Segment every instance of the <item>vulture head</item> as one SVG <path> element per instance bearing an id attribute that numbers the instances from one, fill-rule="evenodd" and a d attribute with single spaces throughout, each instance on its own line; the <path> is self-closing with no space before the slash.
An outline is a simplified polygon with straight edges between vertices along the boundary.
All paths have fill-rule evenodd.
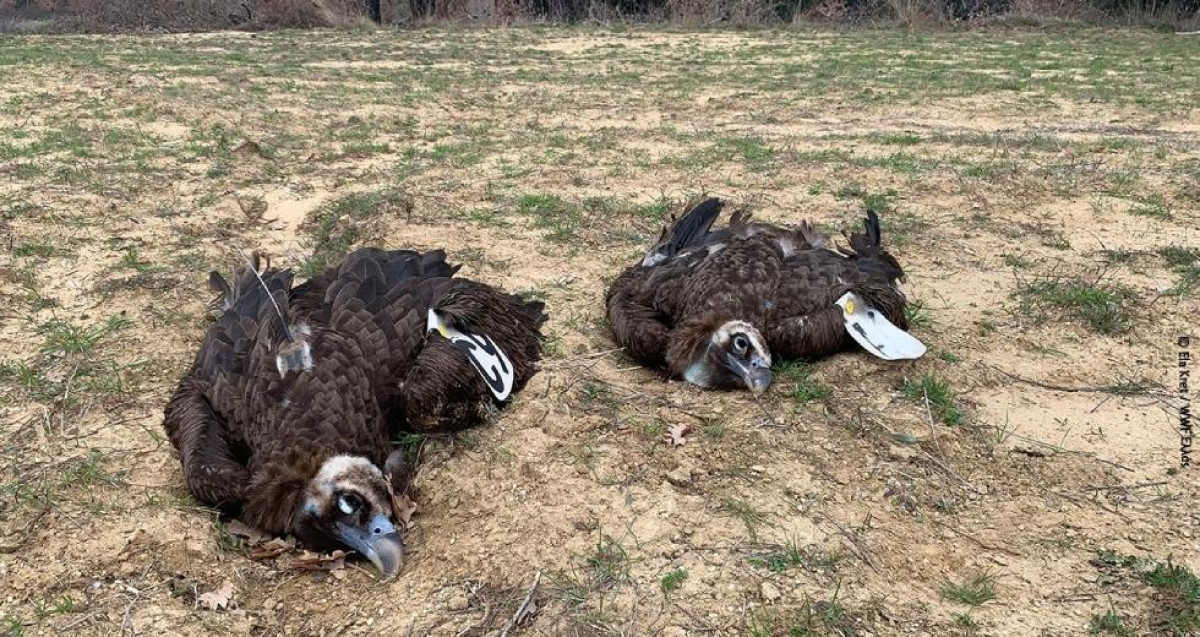
<path id="1" fill-rule="evenodd" d="M 317 474 L 308 482 L 293 523 L 293 534 L 305 545 L 319 551 L 329 551 L 348 548 L 368 558 L 388 580 L 399 572 L 403 560 L 404 545 L 397 531 L 389 481 L 381 470 L 364 456 L 337 455 L 325 460 Z M 395 484 L 402 480 L 397 471 L 389 471 L 391 483 Z M 396 454 L 404 455 L 398 450 L 389 459 L 387 469 L 393 469 Z"/>
<path id="2" fill-rule="evenodd" d="M 752 324 L 739 320 L 701 320 L 676 331 L 668 351 L 668 365 L 689 383 L 703 388 L 716 389 L 735 389 L 746 388 L 757 394 L 766 391 L 772 383 L 771 354 L 761 333 Z"/>

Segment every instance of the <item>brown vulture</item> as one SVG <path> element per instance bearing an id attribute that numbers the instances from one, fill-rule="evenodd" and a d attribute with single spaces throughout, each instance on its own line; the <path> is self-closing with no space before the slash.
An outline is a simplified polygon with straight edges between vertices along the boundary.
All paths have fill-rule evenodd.
<path id="1" fill-rule="evenodd" d="M 165 410 L 165 429 L 180 455 L 187 486 L 196 498 L 264 531 L 292 535 L 313 550 L 351 549 L 369 558 L 388 579 L 399 570 L 403 553 L 390 494 L 404 487 L 409 473 L 402 450 L 392 451 L 389 442 L 398 431 L 442 432 L 480 423 L 492 409 L 527 384 L 541 355 L 543 306 L 454 275 L 459 267 L 447 264 L 443 250 L 427 252 L 365 248 L 349 254 L 342 263 L 295 286 L 292 271 L 261 265 L 258 255 L 234 272 L 232 286 L 214 271 L 209 281 L 219 295 L 213 306 L 217 317 Z"/>
<path id="2" fill-rule="evenodd" d="M 760 393 L 772 384 L 772 358 L 812 360 L 835 352 L 855 341 L 882 359 L 916 358 L 925 347 L 906 333 L 905 298 L 897 283 L 904 276 L 900 264 L 882 247 L 878 217 L 872 210 L 867 213 L 864 233 L 849 236 L 850 249 L 835 249 L 829 239 L 805 221 L 796 229 L 751 222 L 747 212 L 735 211 L 726 228 L 712 228 L 726 203 L 711 197 L 690 208 L 681 218 L 664 228 L 661 238 L 638 263 L 626 269 L 611 285 L 606 298 L 608 319 L 616 340 L 633 358 L 646 365 L 666 367 L 670 374 L 704 388 L 747 388 Z"/>

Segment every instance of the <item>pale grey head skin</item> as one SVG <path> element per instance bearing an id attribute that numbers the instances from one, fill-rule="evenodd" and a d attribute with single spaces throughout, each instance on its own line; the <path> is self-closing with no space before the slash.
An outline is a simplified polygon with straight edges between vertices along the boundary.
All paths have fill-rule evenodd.
<path id="1" fill-rule="evenodd" d="M 697 386 L 711 389 L 744 387 L 755 393 L 762 393 L 769 388 L 773 380 L 771 355 L 760 332 L 746 321 L 729 321 L 720 326 L 711 336 L 703 354 L 685 369 L 683 376 L 686 381 Z"/>
<path id="2" fill-rule="evenodd" d="M 317 474 L 309 481 L 293 527 L 295 536 L 314 550 L 352 549 L 367 558 L 379 569 L 385 580 L 390 579 L 398 573 L 403 563 L 404 545 L 394 525 L 395 516 L 387 480 L 382 471 L 365 457 L 338 454 L 326 460 Z"/>

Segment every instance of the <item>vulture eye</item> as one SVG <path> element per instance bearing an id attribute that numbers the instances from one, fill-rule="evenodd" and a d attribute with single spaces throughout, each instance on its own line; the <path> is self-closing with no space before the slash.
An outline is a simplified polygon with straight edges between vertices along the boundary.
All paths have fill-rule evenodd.
<path id="1" fill-rule="evenodd" d="M 338 501 L 338 506 L 341 512 L 346 515 L 351 515 L 358 511 L 362 504 L 361 500 L 357 495 L 350 493 L 340 495 Z"/>
<path id="2" fill-rule="evenodd" d="M 747 339 L 741 334 L 735 336 L 733 343 L 733 348 L 736 354 L 743 354 L 749 346 Z"/>

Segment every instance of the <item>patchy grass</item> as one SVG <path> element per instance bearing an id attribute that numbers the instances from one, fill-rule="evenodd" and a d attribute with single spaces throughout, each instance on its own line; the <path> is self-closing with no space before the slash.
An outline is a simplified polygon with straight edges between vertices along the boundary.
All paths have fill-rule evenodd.
<path id="1" fill-rule="evenodd" d="M 792 361 L 781 362 L 776 368 L 777 382 L 790 385 L 790 396 L 802 407 L 808 403 L 822 400 L 832 396 L 832 389 L 812 378 L 816 370 L 812 365 L 799 361 Z"/>
<path id="2" fill-rule="evenodd" d="M 1147 217 L 1162 219 L 1167 219 L 1171 217 L 1171 211 L 1167 204 L 1161 195 L 1156 195 L 1142 199 L 1133 204 L 1129 209 L 1129 213 L 1133 215 Z"/>
<path id="3" fill-rule="evenodd" d="M 1106 549 L 1100 551 L 1091 563 L 1101 571 L 1099 582 L 1106 587 L 1116 587 L 1126 583 L 1128 576 L 1132 575 L 1140 582 L 1150 586 L 1153 591 L 1153 606 L 1145 622 L 1155 633 L 1176 636 L 1192 635 L 1200 631 L 1200 579 L 1187 567 L 1168 558 L 1165 562 L 1149 558 L 1141 558 Z M 1111 608 L 1107 614 L 1093 618 L 1092 627 L 1094 635 L 1097 628 L 1110 634 L 1124 634 L 1116 631 L 1126 630 L 1122 617 Z"/>
<path id="4" fill-rule="evenodd" d="M 844 560 L 845 556 L 839 552 L 825 550 L 813 545 L 801 546 L 794 541 L 788 541 L 780 550 L 750 557 L 750 563 L 758 567 L 765 568 L 773 573 L 779 573 L 791 568 L 801 568 L 813 572 L 831 572 L 836 571 L 838 564 Z"/>
<path id="5" fill-rule="evenodd" d="M 1195 40 L 1147 30 L 1005 28 L 997 31 L 593 28 L 527 25 L 512 28 L 375 30 L 12 38 L 0 41 L 0 249 L 11 261 L 0 268 L 0 422 L 0 537 L 14 594 L 0 616 L 25 633 L 344 633 L 347 611 L 381 634 L 501 633 L 541 569 L 533 613 L 511 632 L 640 635 L 675 626 L 710 634 L 841 635 L 908 632 L 1002 634 L 1048 630 L 1036 600 L 1079 593 L 1079 578 L 1059 578 L 1044 556 L 1134 535 L 1146 551 L 1169 552 L 1188 513 L 1185 485 L 1137 491 L 1137 503 L 1088 487 L 1122 483 L 1122 471 L 1167 447 L 1145 402 L 1160 391 L 1151 367 L 1176 355 L 1173 325 L 1197 312 L 1197 251 L 1188 235 L 1200 174 L 1191 122 L 1200 68 L 1180 62 L 1194 56 Z M 255 564 L 222 550 L 215 514 L 188 496 L 160 421 L 165 398 L 192 361 L 208 315 L 205 272 L 238 265 L 238 251 L 262 250 L 303 278 L 357 245 L 446 249 L 466 276 L 548 303 L 546 357 L 535 380 L 487 425 L 467 432 L 394 434 L 394 443 L 422 466 L 411 495 L 417 504 L 404 585 L 373 588 L 368 567 L 297 577 L 285 558 Z M 863 207 L 879 209 L 884 237 L 919 293 L 906 318 L 932 341 L 928 360 L 891 364 L 851 351 L 805 365 L 780 365 L 772 393 L 705 392 L 643 369 L 614 350 L 602 316 L 605 284 L 657 238 L 661 222 L 706 193 L 729 198 L 769 222 L 814 221 L 831 234 L 860 231 Z M 1104 570 L 1103 601 L 1054 619 L 1057 632 L 1083 635 L 1110 604 L 1134 633 L 1171 633 L 1162 617 L 1186 628 L 1186 578 L 1164 572 L 1158 589 L 1142 580 L 1153 564 Z M 1013 547 L 1045 537 L 1061 539 L 1005 559 L 1035 586 L 1004 589 L 1004 613 L 940 602 L 937 563 L 894 569 L 908 554 L 979 553 L 978 541 Z M 1104 290 L 1120 280 L 1121 338 L 1104 339 L 1102 358 L 1078 361 L 1108 305 L 1069 287 L 1077 278 Z M 1080 268 L 1102 263 L 1115 278 L 1061 277 L 1007 303 L 1025 311 L 1002 315 L 997 297 L 1043 279 L 1041 268 Z M 1085 393 L 1008 388 L 985 369 L 993 363 L 1023 377 L 1096 389 Z M 196 610 L 196 593 L 233 580 L 243 613 Z M 921 453 L 936 442 L 912 432 L 929 413 L 937 423 L 966 421 L 968 387 L 977 427 L 939 427 L 937 468 Z M 663 444 L 667 423 L 692 426 L 685 446 Z M 1027 330 L 1035 321 L 1080 322 L 1082 329 Z M 126 547 L 116 565 L 94 555 L 94 547 Z M 752 601 L 766 580 L 782 594 Z M 806 539 L 764 545 L 775 531 Z M 966 496 L 962 480 L 988 488 Z"/>
<path id="6" fill-rule="evenodd" d="M 1047 320 L 1047 312 L 1054 312 L 1082 322 L 1100 334 L 1118 334 L 1130 330 L 1132 320 L 1128 312 L 1128 306 L 1135 297 L 1134 291 L 1124 285 L 1091 282 L 1080 279 L 1045 278 L 1020 285 L 1014 295 L 1021 301 L 1021 310 L 1030 312 L 1040 320 Z"/>
<path id="7" fill-rule="evenodd" d="M 957 426 L 966 422 L 966 414 L 956 402 L 954 393 L 948 384 L 929 373 L 925 373 L 918 379 L 905 378 L 903 389 L 905 396 L 911 401 L 923 407 L 927 407 L 933 416 L 949 426 Z"/>
<path id="8" fill-rule="evenodd" d="M 1117 637 L 1133 637 L 1136 633 L 1125 626 L 1124 620 L 1113 608 L 1100 615 L 1095 615 L 1091 620 L 1089 628 L 1089 633 L 1093 635 L 1111 635 Z"/>
<path id="9" fill-rule="evenodd" d="M 932 326 L 935 322 L 930 311 L 923 302 L 915 300 L 906 304 L 904 308 L 904 315 L 910 326 L 914 328 L 927 328 Z"/>
<path id="10" fill-rule="evenodd" d="M 365 236 L 370 223 L 389 213 L 403 213 L 411 207 L 411 200 L 401 191 L 394 189 L 386 189 L 376 191 L 356 192 L 341 197 L 321 207 L 310 214 L 305 223 L 311 238 L 311 253 L 303 269 L 303 274 L 310 275 L 324 270 Z"/>
<path id="11" fill-rule="evenodd" d="M 1177 283 L 1167 291 L 1167 294 L 1179 296 L 1188 295 L 1200 287 L 1200 249 L 1178 246 L 1165 246 L 1158 249 L 1157 253 L 1165 262 L 1179 277 Z"/>
<path id="12" fill-rule="evenodd" d="M 950 601 L 974 607 L 995 599 L 996 595 L 995 590 L 996 577 L 992 574 L 985 572 L 973 576 L 969 579 L 960 584 L 949 580 L 943 584 L 940 591 L 943 598 Z"/>
<path id="13" fill-rule="evenodd" d="M 52 355 L 87 354 L 106 336 L 130 326 L 131 322 L 123 316 L 113 316 L 101 325 L 90 327 L 82 326 L 60 320 L 51 321 L 42 325 L 39 329 L 44 338 L 42 352 Z"/>
<path id="14" fill-rule="evenodd" d="M 672 592 L 682 587 L 688 576 L 688 572 L 684 569 L 680 568 L 672 571 L 664 575 L 660 581 L 660 589 L 664 595 L 669 597 Z"/>
<path id="15" fill-rule="evenodd" d="M 516 213 L 532 217 L 534 227 L 545 230 L 544 238 L 555 243 L 570 243 L 578 241 L 583 219 L 582 211 L 579 205 L 568 201 L 557 195 L 543 194 L 525 195 L 518 198 L 515 205 Z"/>
<path id="16" fill-rule="evenodd" d="M 1156 562 L 1150 570 L 1143 573 L 1142 579 L 1158 593 L 1158 606 L 1160 614 L 1154 623 L 1156 628 L 1168 632 L 1173 635 L 1191 635 L 1200 630 L 1200 579 L 1185 566 L 1175 563 L 1169 559 L 1165 562 Z"/>
<path id="17" fill-rule="evenodd" d="M 756 509 L 752 504 L 745 500 L 733 497 L 724 497 L 720 503 L 720 510 L 725 514 L 739 519 L 743 524 L 751 541 L 757 542 L 759 528 L 768 523 L 768 515 Z"/>

